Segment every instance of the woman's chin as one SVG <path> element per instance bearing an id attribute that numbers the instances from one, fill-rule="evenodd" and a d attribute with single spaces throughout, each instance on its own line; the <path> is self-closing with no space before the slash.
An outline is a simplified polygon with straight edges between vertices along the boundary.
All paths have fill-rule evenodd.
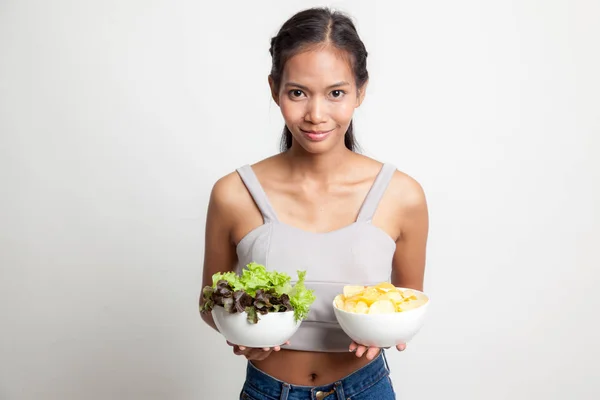
<path id="1" fill-rule="evenodd" d="M 329 135 L 324 138 L 317 138 L 317 140 L 311 140 L 303 135 L 300 137 L 294 137 L 294 143 L 292 148 L 297 145 L 302 148 L 305 152 L 312 154 L 320 154 L 327 153 L 333 151 L 339 147 L 344 147 L 345 149 L 344 139 L 343 137 L 339 138 L 334 135 Z"/>

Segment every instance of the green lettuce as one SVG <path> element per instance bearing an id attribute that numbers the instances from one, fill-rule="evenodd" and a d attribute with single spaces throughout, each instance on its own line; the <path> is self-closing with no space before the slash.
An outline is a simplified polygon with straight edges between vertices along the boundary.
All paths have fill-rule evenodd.
<path id="1" fill-rule="evenodd" d="M 316 298 L 313 291 L 306 288 L 304 284 L 305 276 L 307 271 L 298 271 L 298 276 L 299 278 L 296 284 L 289 293 L 290 301 L 291 305 L 294 307 L 294 311 L 296 314 L 296 319 L 300 318 L 304 319 L 308 314 L 310 307 L 310 305 L 314 302 Z"/>
<path id="2" fill-rule="evenodd" d="M 307 317 L 311 305 L 316 299 L 314 291 L 306 288 L 305 283 L 306 271 L 297 271 L 298 277 L 297 281 L 293 286 L 291 276 L 285 273 L 274 271 L 269 271 L 262 265 L 255 263 L 249 263 L 239 276 L 233 272 L 224 272 L 215 273 L 212 278 L 213 284 L 202 289 L 204 302 L 200 309 L 204 312 L 210 312 L 214 306 L 223 306 L 228 313 L 245 312 L 250 323 L 257 323 L 260 316 L 271 312 L 278 312 L 293 311 L 296 322 L 303 320 Z"/>

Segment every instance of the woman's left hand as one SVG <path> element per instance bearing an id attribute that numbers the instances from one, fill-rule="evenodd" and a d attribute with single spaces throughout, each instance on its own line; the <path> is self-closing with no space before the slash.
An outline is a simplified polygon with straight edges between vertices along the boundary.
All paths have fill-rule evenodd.
<path id="1" fill-rule="evenodd" d="M 354 352 L 358 358 L 362 357 L 365 353 L 368 360 L 374 359 L 379 353 L 381 349 L 377 347 L 368 347 L 361 345 L 357 344 L 356 342 L 352 342 L 349 347 L 349 351 Z M 398 351 L 402 351 L 406 349 L 406 344 L 400 344 L 396 346 Z"/>

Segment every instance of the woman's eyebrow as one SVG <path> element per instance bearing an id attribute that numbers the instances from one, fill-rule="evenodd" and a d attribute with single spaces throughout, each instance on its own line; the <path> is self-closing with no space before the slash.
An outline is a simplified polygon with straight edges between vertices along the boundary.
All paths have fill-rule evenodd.
<path id="1" fill-rule="evenodd" d="M 350 83 L 345 81 L 341 81 L 329 86 L 328 89 L 333 88 L 345 86 L 349 86 L 350 84 Z"/>
<path id="2" fill-rule="evenodd" d="M 303 90 L 309 90 L 306 86 L 293 82 L 287 82 L 284 86 L 291 87 L 296 87 Z M 350 83 L 345 81 L 341 81 L 327 87 L 327 89 L 335 88 L 350 85 Z"/>

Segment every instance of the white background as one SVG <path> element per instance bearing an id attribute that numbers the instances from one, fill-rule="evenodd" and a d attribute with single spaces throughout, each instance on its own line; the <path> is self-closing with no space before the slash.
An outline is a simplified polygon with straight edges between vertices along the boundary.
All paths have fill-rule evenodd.
<path id="1" fill-rule="evenodd" d="M 210 187 L 218 177 L 276 152 L 283 121 L 268 92 L 269 42 L 281 24 L 296 11 L 315 4 L 331 4 L 353 15 L 369 52 L 370 84 L 365 104 L 356 113 L 357 136 L 367 155 L 395 164 L 423 184 L 429 200 L 431 224 L 425 289 L 433 299 L 427 324 L 404 353 L 389 352 L 393 381 L 401 399 L 600 399 L 598 325 L 599 313 L 600 165 L 600 3 L 590 0 L 384 1 L 321 3 L 310 1 L 231 1 L 215 2 L 159 0 L 61 1 L 1 0 L 0 15 L 0 399 L 124 399 L 237 399 L 246 361 L 233 355 L 221 337 L 203 324 L 196 309 L 201 282 L 205 214 Z"/>

